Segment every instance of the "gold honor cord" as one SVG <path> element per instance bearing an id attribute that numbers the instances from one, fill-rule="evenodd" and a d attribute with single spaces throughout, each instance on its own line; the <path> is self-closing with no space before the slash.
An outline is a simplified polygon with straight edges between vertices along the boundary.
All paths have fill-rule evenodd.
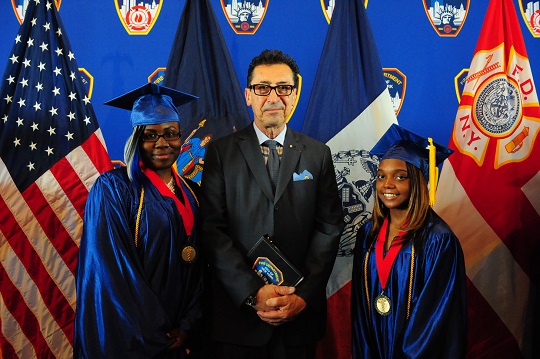
<path id="1" fill-rule="evenodd" d="M 412 247 L 411 252 L 411 260 L 409 278 L 409 289 L 407 305 L 407 312 L 406 319 L 409 319 L 410 314 L 410 310 L 412 298 L 412 294 L 414 274 L 414 266 L 415 262 L 414 259 L 415 252 L 414 247 L 414 243 L 411 243 Z M 371 316 L 370 301 L 368 287 L 368 269 L 367 271 L 369 254 L 373 245 L 375 241 L 371 243 L 371 244 L 367 251 L 365 256 L 363 270 L 364 268 L 364 280 L 367 306 L 369 319 L 371 320 Z"/>
<path id="2" fill-rule="evenodd" d="M 140 219 L 142 211 L 143 200 L 144 196 L 144 187 L 142 187 L 141 192 L 136 221 L 135 232 L 135 246 L 138 247 L 138 239 L 140 223 Z M 182 252 L 182 259 L 188 263 L 192 263 L 197 257 L 195 248 L 191 246 L 186 246 Z M 192 195 L 198 206 L 199 204 L 198 199 L 193 191 L 184 179 L 180 175 L 178 177 L 184 184 L 188 189 Z"/>
<path id="3" fill-rule="evenodd" d="M 197 206 L 199 206 L 199 202 L 197 197 L 191 188 L 187 183 L 183 177 L 179 175 L 178 174 L 178 178 L 179 178 L 181 182 L 183 182 L 185 186 L 190 192 L 195 200 L 197 204 Z"/>
<path id="4" fill-rule="evenodd" d="M 372 242 L 366 253 L 365 259 L 364 262 L 364 275 L 365 289 L 366 297 L 368 312 L 369 319 L 371 320 L 370 300 L 369 296 L 367 274 L 367 267 L 369 254 L 373 245 L 374 242 Z"/>
<path id="5" fill-rule="evenodd" d="M 411 257 L 410 272 L 409 279 L 410 277 L 409 284 L 409 289 L 407 307 L 407 312 L 406 319 L 409 319 L 410 313 L 410 307 L 412 299 L 412 295 L 413 277 L 415 260 L 414 259 L 415 251 L 414 247 L 414 243 L 412 241 L 411 246 L 412 246 L 411 251 Z"/>
<path id="6" fill-rule="evenodd" d="M 140 198 L 140 203 L 138 209 L 137 217 L 136 221 L 135 234 L 135 245 L 137 248 L 138 242 L 138 238 L 139 228 L 140 218 L 142 210 L 143 201 L 144 195 L 144 187 L 142 187 Z"/>

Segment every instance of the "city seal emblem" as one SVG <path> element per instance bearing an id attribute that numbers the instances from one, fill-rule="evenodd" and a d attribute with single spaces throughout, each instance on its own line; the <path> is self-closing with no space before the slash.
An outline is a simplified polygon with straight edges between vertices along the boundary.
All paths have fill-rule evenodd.
<path id="1" fill-rule="evenodd" d="M 505 76 L 497 76 L 490 81 L 487 81 L 478 91 L 474 101 L 473 112 L 476 122 L 486 135 L 496 137 L 506 137 L 513 133 L 521 117 L 521 103 L 519 91 L 516 85 Z"/>

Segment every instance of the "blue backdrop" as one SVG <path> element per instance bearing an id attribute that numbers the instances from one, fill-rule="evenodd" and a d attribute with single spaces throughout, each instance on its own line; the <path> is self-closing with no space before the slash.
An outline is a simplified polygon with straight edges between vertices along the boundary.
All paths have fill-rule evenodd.
<path id="1" fill-rule="evenodd" d="M 435 5 L 443 6 L 435 16 L 442 18 L 444 6 L 455 6 L 464 22 L 448 34 L 438 33 L 425 8 L 433 1 L 368 0 L 367 9 L 383 68 L 387 70 L 391 94 L 397 91 L 402 101 L 398 114 L 398 123 L 422 135 L 433 137 L 436 142 L 447 145 L 459 102 L 454 79 L 470 65 L 489 0 L 439 0 Z M 128 24 L 121 22 L 121 4 L 129 5 L 127 0 L 76 1 L 61 0 L 59 10 L 79 66 L 87 79 L 93 105 L 112 159 L 122 159 L 124 142 L 130 131 L 128 112 L 104 106 L 104 102 L 145 83 L 159 78 L 167 62 L 185 0 L 155 0 L 154 21 L 145 31 L 134 35 Z M 291 128 L 301 130 L 310 93 L 328 27 L 328 21 L 323 7 L 331 6 L 334 1 L 306 0 L 254 0 L 255 13 L 264 8 L 262 20 L 256 24 L 254 33 L 237 33 L 230 24 L 222 3 L 232 6 L 249 5 L 245 0 L 211 0 L 242 88 L 246 85 L 247 68 L 251 59 L 265 48 L 277 48 L 293 56 L 300 67 L 303 84 L 298 104 L 290 123 Z M 20 23 L 14 7 L 25 1 L 13 0 L 0 3 L 0 21 L 2 28 L 0 47 L 0 69 L 4 72 Z M 532 1 L 514 0 L 533 73 L 538 83 L 540 76 L 540 40 L 526 23 L 521 12 L 529 5 L 534 6 Z M 132 7 L 144 3 L 131 0 Z M 137 19 L 132 11 L 131 25 Z"/>

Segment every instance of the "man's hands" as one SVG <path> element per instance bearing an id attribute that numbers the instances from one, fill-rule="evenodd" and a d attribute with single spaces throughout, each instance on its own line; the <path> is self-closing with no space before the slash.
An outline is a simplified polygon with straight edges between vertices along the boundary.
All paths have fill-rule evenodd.
<path id="1" fill-rule="evenodd" d="M 295 287 L 280 286 L 272 285 L 266 285 L 259 289 L 256 297 L 257 303 L 254 307 L 257 311 L 257 315 L 265 322 L 272 325 L 277 326 L 295 319 L 307 306 L 306 302 L 299 296 L 295 294 Z"/>

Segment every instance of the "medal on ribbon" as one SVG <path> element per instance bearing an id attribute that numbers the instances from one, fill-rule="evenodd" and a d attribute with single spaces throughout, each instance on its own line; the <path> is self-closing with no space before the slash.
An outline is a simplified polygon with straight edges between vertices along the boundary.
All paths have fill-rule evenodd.
<path id="1" fill-rule="evenodd" d="M 383 255 L 388 225 L 388 217 L 386 217 L 377 236 L 377 241 L 375 251 L 375 256 L 378 276 L 383 291 L 375 298 L 374 303 L 376 311 L 381 315 L 385 316 L 390 314 L 392 309 L 391 299 L 386 295 L 384 294 L 392 266 L 403 244 L 403 236 L 407 233 L 404 231 L 400 231 L 385 256 Z"/>
<path id="2" fill-rule="evenodd" d="M 381 294 L 375 298 L 375 308 L 377 312 L 381 315 L 386 316 L 390 314 L 391 312 L 391 305 L 390 298 L 388 298 L 385 294 L 384 296 L 384 292 L 381 292 Z"/>
<path id="3" fill-rule="evenodd" d="M 197 251 L 194 247 L 190 245 L 186 245 L 182 250 L 181 255 L 182 260 L 186 263 L 190 264 L 194 262 L 197 258 Z"/>

